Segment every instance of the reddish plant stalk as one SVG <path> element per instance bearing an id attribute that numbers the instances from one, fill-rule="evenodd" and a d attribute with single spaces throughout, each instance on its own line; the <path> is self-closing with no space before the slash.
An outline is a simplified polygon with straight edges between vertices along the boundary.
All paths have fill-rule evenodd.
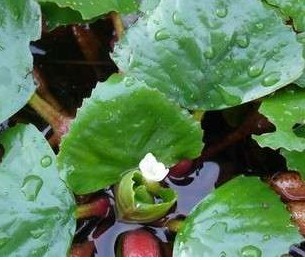
<path id="1" fill-rule="evenodd" d="M 56 144 L 58 145 L 60 141 L 62 136 L 68 132 L 70 124 L 71 124 L 72 118 L 65 116 L 61 113 L 59 112 L 51 105 L 43 99 L 37 94 L 35 93 L 31 98 L 28 103 L 46 122 L 50 124 L 53 129 L 54 135 L 53 133 L 54 143 L 52 144 Z"/>
<path id="2" fill-rule="evenodd" d="M 229 134 L 224 138 L 216 143 L 210 145 L 205 149 L 203 151 L 201 155 L 198 159 L 199 162 L 202 162 L 216 155 L 224 150 L 228 147 L 244 139 L 252 134 L 261 134 L 267 132 L 271 130 L 273 126 L 268 120 L 267 118 L 255 111 L 251 113 L 241 125 L 233 132 Z"/>
<path id="3" fill-rule="evenodd" d="M 93 256 L 94 250 L 95 250 L 95 246 L 93 241 L 87 241 L 83 243 L 81 243 L 73 244 L 71 248 L 70 257 L 89 257 Z"/>
<path id="4" fill-rule="evenodd" d="M 100 217 L 105 218 L 108 214 L 111 208 L 111 205 L 109 199 L 106 197 L 102 197 L 90 203 L 79 205 L 76 210 L 76 217 L 77 219 L 93 217 Z"/>
<path id="5" fill-rule="evenodd" d="M 75 38 L 86 60 L 92 64 L 96 64 L 99 60 L 101 47 L 101 43 L 94 33 L 91 31 L 90 27 L 86 26 L 73 25 L 72 27 L 72 31 Z M 92 65 L 94 66 L 92 66 L 96 74 L 97 78 L 99 78 L 103 74 L 98 66 L 97 66 Z"/>

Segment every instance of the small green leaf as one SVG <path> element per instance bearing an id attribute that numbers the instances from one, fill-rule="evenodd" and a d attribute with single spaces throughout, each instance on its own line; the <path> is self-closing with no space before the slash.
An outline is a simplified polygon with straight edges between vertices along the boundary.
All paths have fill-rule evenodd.
<path id="1" fill-rule="evenodd" d="M 118 218 L 126 222 L 137 223 L 145 223 L 152 222 L 161 218 L 166 215 L 170 208 L 173 206 L 177 199 L 177 195 L 175 191 L 170 188 L 162 188 L 158 182 L 150 183 L 146 181 L 138 170 L 132 170 L 124 176 L 115 189 L 115 196 L 116 206 L 118 214 Z"/>
<path id="2" fill-rule="evenodd" d="M 300 76 L 304 67 L 301 44 L 297 42 L 295 34 L 290 27 L 285 26 L 273 9 L 256 0 L 247 1 L 243 0 L 199 0 L 195 1 L 173 0 L 161 0 L 157 7 L 142 18 L 131 28 L 127 32 L 121 43 L 116 46 L 113 58 L 122 72 L 145 82 L 150 87 L 159 89 L 188 109 L 219 109 L 236 105 L 267 95 L 295 80 Z"/>
<path id="3" fill-rule="evenodd" d="M 34 126 L 19 125 L 4 132 L 0 137 L 0 142 L 3 146 L 5 152 L 0 165 L 0 256 L 66 256 L 72 241 L 76 223 L 73 215 L 74 211 L 74 200 L 63 182 L 59 179 L 59 174 L 56 168 L 56 159 L 55 155 L 42 135 Z"/>
<path id="4" fill-rule="evenodd" d="M 46 18 L 46 23 L 48 30 L 52 30 L 59 26 L 64 25 L 66 25 L 78 23 L 82 23 L 89 22 L 84 20 L 79 12 L 75 11 L 68 7 L 60 7 L 54 3 L 50 3 L 46 2 L 47 3 L 40 3 L 42 12 Z"/>
<path id="5" fill-rule="evenodd" d="M 121 75 L 114 75 L 106 82 L 97 86 L 90 99 L 85 100 L 83 107 L 79 110 L 69 132 L 62 142 L 58 160 L 60 168 L 68 173 L 63 177 L 76 194 L 83 194 L 93 192 L 119 182 L 124 172 L 136 168 L 143 157 L 150 152 L 154 154 L 158 160 L 170 167 L 184 158 L 194 158 L 198 156 L 202 148 L 202 131 L 199 123 L 194 120 L 188 112 L 173 104 L 159 91 L 147 88 L 144 84 L 130 78 L 123 79 Z"/>
<path id="6" fill-rule="evenodd" d="M 100 16 L 108 13 L 114 11 L 121 13 L 130 13 L 136 11 L 138 7 L 138 3 L 137 0 L 75 0 L 36 0 L 41 4 L 43 13 L 46 17 L 48 28 L 53 30 L 56 26 L 89 21 Z"/>
<path id="7" fill-rule="evenodd" d="M 41 25 L 41 15 L 39 5 L 33 0 L 13 0 L 1 0 L 0 17 L 0 94 L 1 98 L 0 103 L 0 123 L 2 122 L 22 108 L 27 102 L 36 89 L 33 81 L 31 72 L 33 67 L 32 65 L 33 59 L 29 47 L 30 41 L 36 40 L 40 37 Z"/>
<path id="8" fill-rule="evenodd" d="M 269 147 L 273 149 L 284 148 L 289 151 L 298 151 L 300 152 L 305 150 L 305 136 L 300 136 L 297 129 L 305 123 L 305 105 L 304 101 L 305 97 L 305 89 L 290 87 L 278 92 L 271 96 L 263 100 L 261 107 L 259 108 L 259 112 L 266 116 L 270 122 L 271 122 L 277 127 L 275 132 L 263 134 L 259 136 L 255 136 L 254 139 L 258 142 L 260 146 Z"/>
<path id="9" fill-rule="evenodd" d="M 301 175 L 304 180 L 305 178 L 305 151 L 300 152 L 296 151 L 288 151 L 285 149 L 281 149 L 281 154 L 285 157 L 288 169 L 298 171 Z"/>
<path id="10" fill-rule="evenodd" d="M 291 20 L 292 18 L 295 29 L 298 31 L 304 32 L 305 30 L 305 5 L 303 1 L 297 0 L 266 0 L 266 2 L 273 6 L 277 8 L 279 8 L 282 13 L 282 14 L 286 16 L 286 20 Z"/>
<path id="11" fill-rule="evenodd" d="M 177 235 L 174 246 L 174 256 L 228 256 L 232 257 L 243 256 L 279 256 L 288 252 L 289 248 L 292 244 L 303 240 L 296 227 L 290 222 L 290 215 L 278 196 L 265 184 L 260 181 L 257 177 L 249 177 L 239 176 L 217 189 L 199 204 L 186 219 L 184 225 Z"/>

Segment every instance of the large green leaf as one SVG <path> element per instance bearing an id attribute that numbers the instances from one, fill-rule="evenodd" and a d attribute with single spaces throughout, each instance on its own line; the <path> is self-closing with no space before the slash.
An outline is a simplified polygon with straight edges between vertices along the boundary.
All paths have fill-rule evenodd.
<path id="1" fill-rule="evenodd" d="M 143 84 L 129 78 L 125 79 L 116 74 L 105 83 L 99 84 L 93 92 L 92 97 L 84 102 L 83 107 L 79 110 L 68 134 L 63 140 L 58 159 L 59 165 L 67 174 L 64 178 L 75 193 L 80 194 L 89 193 L 101 189 L 118 182 L 125 171 L 136 168 L 143 157 L 149 152 L 153 153 L 157 159 L 169 167 L 184 158 L 193 158 L 199 156 L 202 146 L 202 132 L 199 124 L 188 113 L 172 103 L 160 91 L 149 89 Z"/>
<path id="2" fill-rule="evenodd" d="M 114 11 L 121 13 L 130 13 L 137 10 L 138 6 L 138 0 L 72 0 L 36 0 L 41 4 L 43 13 L 46 17 L 48 27 L 51 29 L 55 28 L 56 26 L 88 21 L 92 19 L 108 13 Z"/>
<path id="3" fill-rule="evenodd" d="M 262 104 L 259 109 L 259 112 L 266 116 L 270 122 L 272 122 L 276 127 L 276 132 L 268 133 L 258 136 L 253 137 L 261 146 L 273 148 L 273 149 L 284 148 L 289 151 L 298 151 L 300 152 L 305 150 L 305 135 L 300 131 L 305 121 L 305 90 L 301 88 L 296 88 L 290 87 L 278 92 L 271 96 L 263 100 Z"/>
<path id="4" fill-rule="evenodd" d="M 269 4 L 276 7 L 280 9 L 284 16 L 286 16 L 286 20 L 292 19 L 293 21 L 294 27 L 299 31 L 305 31 L 305 5 L 304 1 L 300 0 L 266 0 Z"/>
<path id="5" fill-rule="evenodd" d="M 137 24 L 128 30 L 121 43 L 116 46 L 113 57 L 121 70 L 126 73 L 146 82 L 149 87 L 157 88 L 178 102 L 184 107 L 191 109 L 218 109 L 228 107 L 256 99 L 272 92 L 295 80 L 301 75 L 304 63 L 301 44 L 297 42 L 295 34 L 290 27 L 286 26 L 273 10 L 269 7 L 256 0 L 194 0 L 190 1 L 178 0 L 161 0 L 159 5 L 151 12 L 138 20 Z"/>
<path id="6" fill-rule="evenodd" d="M 184 225 L 177 235 L 174 247 L 174 256 L 279 256 L 288 252 L 290 245 L 303 240 L 297 229 L 290 221 L 290 215 L 278 196 L 265 184 L 260 181 L 257 177 L 249 177 L 239 176 L 216 190 L 202 201 L 192 212 L 187 218 Z"/>
<path id="7" fill-rule="evenodd" d="M 42 135 L 34 126 L 19 125 L 8 130 L 0 136 L 0 142 L 3 146 L 5 151 L 0 167 L 0 256 L 66 256 L 72 240 L 75 228 L 75 220 L 73 215 L 74 207 L 74 200 L 65 185 L 60 179 L 55 163 L 55 155 Z"/>
<path id="8" fill-rule="evenodd" d="M 0 123 L 15 113 L 25 105 L 35 90 L 35 88 L 31 74 L 32 68 L 32 63 L 33 59 L 29 47 L 29 42 L 40 38 L 41 22 L 41 17 L 39 5 L 33 0 L 13 0 L 2 0 L 0 8 L 0 98 Z"/>

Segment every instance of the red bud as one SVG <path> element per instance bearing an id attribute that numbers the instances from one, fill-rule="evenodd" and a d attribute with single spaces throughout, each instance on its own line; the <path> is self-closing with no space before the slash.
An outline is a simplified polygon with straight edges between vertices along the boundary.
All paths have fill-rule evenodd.
<path id="1" fill-rule="evenodd" d="M 117 252 L 118 256 L 127 257 L 161 257 L 161 252 L 160 243 L 158 239 L 153 234 L 148 231 L 144 229 L 139 229 L 137 230 L 128 231 L 120 235 L 119 239 L 118 248 Z"/>
<path id="2" fill-rule="evenodd" d="M 170 168 L 169 175 L 175 178 L 180 178 L 189 175 L 191 172 L 193 164 L 193 161 L 188 159 L 184 159 L 174 166 Z"/>

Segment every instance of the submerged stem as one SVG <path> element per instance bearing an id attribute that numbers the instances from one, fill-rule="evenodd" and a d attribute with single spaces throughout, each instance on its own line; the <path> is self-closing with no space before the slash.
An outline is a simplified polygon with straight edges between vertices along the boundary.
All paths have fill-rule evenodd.
<path id="1" fill-rule="evenodd" d="M 121 39 L 123 35 L 124 31 L 124 27 L 123 22 L 119 13 L 115 12 L 111 12 L 111 17 L 116 34 L 118 39 Z"/>
<path id="2" fill-rule="evenodd" d="M 34 93 L 28 103 L 44 120 L 52 126 L 54 132 L 54 136 L 56 136 L 57 144 L 58 144 L 62 136 L 67 133 L 72 119 L 66 116 L 65 116 L 59 112 L 51 105 L 39 96 L 38 94 Z"/>

